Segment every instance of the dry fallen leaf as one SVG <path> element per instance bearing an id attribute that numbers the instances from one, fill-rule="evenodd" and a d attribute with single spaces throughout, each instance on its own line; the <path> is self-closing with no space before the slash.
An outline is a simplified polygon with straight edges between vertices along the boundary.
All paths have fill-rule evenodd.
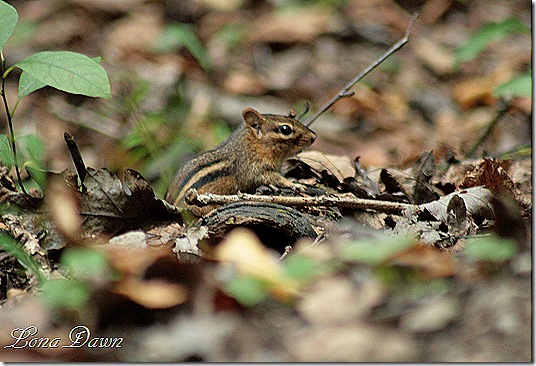
<path id="1" fill-rule="evenodd" d="M 231 232 L 225 240 L 216 247 L 215 252 L 215 258 L 225 264 L 229 264 L 234 265 L 239 272 L 244 275 L 250 275 L 273 282 L 278 280 L 282 276 L 281 268 L 276 256 L 265 247 L 264 247 L 260 241 L 251 231 L 241 228 L 237 228 Z"/>
<path id="2" fill-rule="evenodd" d="M 118 283 L 115 289 L 115 292 L 125 296 L 139 304 L 147 308 L 156 309 L 163 309 L 179 305 L 188 299 L 188 291 L 181 285 L 159 280 L 149 280 L 141 281 L 130 279 Z"/>
<path id="3" fill-rule="evenodd" d="M 157 38 L 161 34 L 163 27 L 161 10 L 156 7 L 148 6 L 138 8 L 138 10 L 128 16 L 113 22 L 111 26 L 107 28 L 104 44 L 104 50 L 103 54 L 105 58 L 115 61 L 130 57 L 138 53 L 144 53 L 153 48 Z"/>
<path id="4" fill-rule="evenodd" d="M 71 241 L 76 241 L 79 237 L 82 225 L 82 221 L 78 211 L 78 204 L 74 192 L 61 182 L 61 180 L 58 176 L 54 176 L 51 180 L 47 188 L 45 202 L 52 220 L 55 224 L 58 230 Z"/>
<path id="5" fill-rule="evenodd" d="M 225 91 L 231 94 L 236 94 L 259 95 L 265 94 L 268 88 L 267 82 L 262 76 L 250 71 L 246 70 L 234 70 L 228 75 L 224 82 L 224 87 Z"/>
<path id="6" fill-rule="evenodd" d="M 309 165 L 313 169 L 320 173 L 326 171 L 337 178 L 341 184 L 345 178 L 354 177 L 356 173 L 354 165 L 349 157 L 327 154 L 323 152 L 314 150 L 307 151 L 297 154 L 297 158 Z"/>
<path id="7" fill-rule="evenodd" d="M 462 108 L 467 109 L 474 106 L 480 102 L 486 102 L 486 104 L 493 104 L 496 98 L 493 95 L 494 88 L 503 83 L 512 77 L 512 72 L 508 70 L 502 69 L 494 72 L 483 77 L 476 77 L 460 82 L 453 87 L 453 92 L 455 100 L 460 104 Z"/>
<path id="8" fill-rule="evenodd" d="M 447 325 L 453 321 L 460 311 L 460 307 L 459 303 L 455 297 L 441 296 L 443 297 L 429 299 L 411 309 L 400 318 L 400 327 L 413 333 L 425 333 L 437 331 L 444 329 Z"/>
<path id="9" fill-rule="evenodd" d="M 380 281 L 372 276 L 361 279 L 360 283 L 356 283 L 347 278 L 342 277 L 336 277 L 324 278 L 314 283 L 305 290 L 298 303 L 297 308 L 304 317 L 310 322 L 314 324 L 333 324 L 342 323 L 360 318 L 366 317 L 372 308 L 380 303 L 385 294 L 385 290 Z"/>
<path id="10" fill-rule="evenodd" d="M 124 276 L 141 276 L 149 266 L 159 258 L 169 255 L 169 249 L 163 246 L 157 247 L 134 248 L 129 246 L 121 245 L 111 243 L 100 248 L 107 253 L 110 262 L 117 271 Z"/>
<path id="11" fill-rule="evenodd" d="M 280 43 L 309 42 L 322 33 L 335 30 L 338 26 L 336 19 L 330 8 L 322 7 L 311 7 L 300 7 L 299 12 L 286 10 L 277 10 L 267 13 L 251 23 L 249 35 L 249 41 L 254 42 L 266 43 L 273 42 Z"/>
<path id="12" fill-rule="evenodd" d="M 406 266 L 422 270 L 428 277 L 437 278 L 448 277 L 456 274 L 456 264 L 452 254 L 438 250 L 429 246 L 421 245 L 415 245 L 407 250 L 397 255 L 391 262 L 393 264 Z"/>
<path id="13" fill-rule="evenodd" d="M 473 187 L 461 191 L 457 191 L 442 197 L 435 201 L 419 205 L 420 210 L 426 210 L 438 220 L 442 222 L 446 223 L 448 219 L 448 215 L 447 208 L 453 196 L 457 195 L 464 200 L 467 210 L 467 212 L 473 216 L 478 216 L 490 219 L 494 219 L 493 209 L 491 203 L 493 195 L 489 190 L 483 187 Z"/>
<path id="14" fill-rule="evenodd" d="M 508 175 L 505 169 L 506 165 L 505 163 L 495 159 L 484 158 L 474 169 L 466 174 L 459 186 L 462 188 L 474 187 L 479 186 L 483 186 L 487 188 L 496 195 L 502 193 L 502 191 L 507 190 L 510 194 L 515 195 L 514 184 Z"/>
<path id="15" fill-rule="evenodd" d="M 86 189 L 80 189 L 78 182 L 78 177 L 74 172 L 66 171 L 63 175 L 67 183 L 72 189 L 78 201 L 80 215 L 83 219 L 82 227 L 86 235 L 95 235 L 103 233 L 116 234 L 139 228 L 150 223 L 167 217 L 172 219 L 163 202 L 156 198 L 151 186 L 139 173 L 131 169 L 125 169 L 124 176 L 124 183 L 113 173 L 106 169 L 95 169 L 88 167 L 84 183 Z M 175 215 L 175 220 L 179 216 Z"/>

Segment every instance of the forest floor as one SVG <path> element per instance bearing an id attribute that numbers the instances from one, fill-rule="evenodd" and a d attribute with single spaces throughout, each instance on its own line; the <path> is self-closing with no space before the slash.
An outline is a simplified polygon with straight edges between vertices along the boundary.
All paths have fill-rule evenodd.
<path id="1" fill-rule="evenodd" d="M 532 361 L 532 185 L 531 4 L 524 0 L 441 0 L 193 1 L 135 0 L 8 0 L 19 14 L 18 26 L 2 52 L 8 66 L 43 50 L 64 50 L 102 57 L 111 85 L 112 99 L 82 97 L 45 87 L 21 99 L 13 119 L 22 161 L 36 161 L 49 172 L 46 190 L 22 171 L 31 199 L 17 191 L 13 171 L 0 165 L 0 196 L 5 203 L 0 222 L 0 361 L 128 361 L 132 362 L 187 361 L 505 362 Z M 300 239 L 289 250 L 281 237 L 260 240 L 249 231 L 235 230 L 197 258 L 208 222 L 186 225 L 179 219 L 172 223 L 160 202 L 176 170 L 194 156 L 223 142 L 241 122 L 242 109 L 251 107 L 263 113 L 300 115 L 310 105 L 309 117 L 363 69 L 402 37 L 414 12 L 419 12 L 407 44 L 352 88 L 354 95 L 340 100 L 311 126 L 318 136 L 311 148 L 290 161 L 285 174 L 337 191 L 339 198 L 357 197 L 405 204 L 412 209 L 397 213 L 328 205 L 296 210 L 317 235 L 316 240 Z M 72 159 L 64 139 L 65 131 L 74 137 L 91 175 L 86 191 L 79 190 Z M 4 84 L 7 98 L 13 106 L 17 98 L 17 70 Z M 121 214 L 113 221 L 104 203 L 107 198 Z M 0 112 L 0 120 L 7 134 L 6 114 Z"/>

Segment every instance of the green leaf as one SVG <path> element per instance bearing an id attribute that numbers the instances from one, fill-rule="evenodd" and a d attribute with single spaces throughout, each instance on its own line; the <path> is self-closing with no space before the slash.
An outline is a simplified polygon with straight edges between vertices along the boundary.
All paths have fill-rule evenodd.
<path id="1" fill-rule="evenodd" d="M 47 84 L 43 83 L 28 73 L 23 71 L 19 77 L 18 92 L 18 98 L 21 98 L 33 92 L 46 86 Z"/>
<path id="2" fill-rule="evenodd" d="M 75 247 L 65 250 L 61 257 L 61 262 L 67 269 L 70 275 L 71 275 L 78 279 L 102 278 L 107 273 L 109 268 L 106 256 L 101 252 L 92 249 L 84 248 L 73 248 Z"/>
<path id="3" fill-rule="evenodd" d="M 480 261 L 503 262 L 512 258 L 517 254 L 517 249 L 514 242 L 509 239 L 501 238 L 495 235 L 483 237 L 472 237 L 467 239 L 464 252 L 466 256 L 474 260 Z"/>
<path id="4" fill-rule="evenodd" d="M 300 281 L 305 281 L 309 280 L 319 273 L 319 264 L 311 258 L 304 255 L 292 255 L 285 259 L 282 263 L 283 273 L 287 276 Z"/>
<path id="5" fill-rule="evenodd" d="M 248 306 L 254 305 L 267 297 L 268 293 L 264 282 L 259 279 L 252 276 L 245 276 L 241 277 L 237 277 L 226 284 L 225 291 L 243 305 Z"/>
<path id="6" fill-rule="evenodd" d="M 19 158 L 20 165 L 28 171 L 41 190 L 45 190 L 47 183 L 47 175 L 44 164 L 45 150 L 43 141 L 36 135 L 26 135 L 17 139 Z"/>
<path id="7" fill-rule="evenodd" d="M 530 71 L 528 71 L 496 87 L 493 93 L 494 96 L 499 97 L 503 97 L 507 98 L 514 97 L 532 97 L 532 75 Z"/>
<path id="8" fill-rule="evenodd" d="M 46 190 L 47 184 L 48 182 L 47 177 L 47 173 L 48 172 L 43 169 L 30 164 L 29 164 L 25 166 L 26 170 L 37 185 L 43 192 Z"/>
<path id="9" fill-rule="evenodd" d="M 26 72 L 23 71 L 20 76 L 19 80 L 18 89 L 18 97 L 19 99 L 37 90 L 47 86 L 47 84 L 43 83 L 36 78 Z M 104 59 L 99 56 L 91 58 L 91 60 L 98 64 Z"/>
<path id="10" fill-rule="evenodd" d="M 4 134 L 0 134 L 0 162 L 4 165 L 11 169 L 13 165 L 13 159 L 11 147 L 8 136 Z"/>
<path id="11" fill-rule="evenodd" d="M 206 49 L 190 25 L 181 23 L 174 23 L 167 26 L 157 40 L 155 47 L 156 52 L 169 52 L 180 49 L 181 47 L 185 47 L 199 63 L 204 70 L 211 70 L 211 62 L 210 57 Z"/>
<path id="12" fill-rule="evenodd" d="M 413 246 L 413 239 L 403 236 L 385 236 L 385 237 L 365 239 L 347 243 L 341 246 L 340 253 L 341 257 L 346 260 L 367 263 L 367 264 L 376 265 L 380 264 L 400 253 Z"/>
<path id="13" fill-rule="evenodd" d="M 61 308 L 73 310 L 79 309 L 89 299 L 90 291 L 88 286 L 83 282 L 75 280 L 59 279 L 50 280 L 45 283 L 42 288 L 43 292 L 40 297 L 43 302 L 50 307 L 55 308 Z"/>
<path id="14" fill-rule="evenodd" d="M 10 37 L 17 23 L 18 19 L 18 15 L 16 10 L 10 5 L 3 1 L 0 1 L 0 50 L 2 49 L 7 41 Z"/>
<path id="15" fill-rule="evenodd" d="M 48 51 L 35 54 L 16 64 L 15 66 L 20 68 L 42 83 L 66 92 L 94 97 L 110 98 L 111 96 L 109 81 L 105 70 L 98 63 L 86 56 L 78 53 L 63 51 L 51 52 Z"/>
<path id="16" fill-rule="evenodd" d="M 37 135 L 32 134 L 21 137 L 17 139 L 18 147 L 19 147 L 18 151 L 24 164 L 29 162 L 36 166 L 43 167 L 43 162 L 45 154 L 44 145 L 43 141 Z"/>
<path id="17" fill-rule="evenodd" d="M 235 23 L 231 23 L 223 26 L 218 32 L 217 35 L 219 42 L 222 42 L 223 44 L 232 46 L 240 44 L 243 40 L 246 35 L 244 24 Z"/>
<path id="18" fill-rule="evenodd" d="M 20 243 L 10 236 L 0 231 L 0 248 L 13 256 L 20 264 L 34 273 L 37 277 L 40 283 L 42 284 L 46 282 L 46 278 L 41 269 L 40 265 L 25 251 Z"/>
<path id="19" fill-rule="evenodd" d="M 517 19 L 513 18 L 509 18 L 501 22 L 493 22 L 483 25 L 480 29 L 470 36 L 466 43 L 457 50 L 454 61 L 454 68 L 458 67 L 460 63 L 472 60 L 478 56 L 488 45 L 495 41 L 498 41 L 513 33 L 526 33 L 530 34 L 530 28 Z"/>

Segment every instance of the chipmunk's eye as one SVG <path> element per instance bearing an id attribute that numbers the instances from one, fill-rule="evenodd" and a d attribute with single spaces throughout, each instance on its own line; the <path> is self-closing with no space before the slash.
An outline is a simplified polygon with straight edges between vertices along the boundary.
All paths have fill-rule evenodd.
<path id="1" fill-rule="evenodd" d="M 280 133 L 282 133 L 284 135 L 290 135 L 293 131 L 292 127 L 288 125 L 280 125 L 278 129 Z"/>

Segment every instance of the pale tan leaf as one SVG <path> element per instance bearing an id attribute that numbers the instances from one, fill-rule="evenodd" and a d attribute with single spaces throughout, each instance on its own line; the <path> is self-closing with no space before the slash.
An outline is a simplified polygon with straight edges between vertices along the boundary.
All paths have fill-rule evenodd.
<path id="1" fill-rule="evenodd" d="M 326 171 L 337 178 L 342 183 L 345 178 L 354 177 L 356 173 L 354 165 L 348 156 L 340 156 L 328 154 L 320 151 L 312 150 L 311 151 L 307 151 L 297 154 L 297 158 L 309 165 L 313 169 L 319 172 Z"/>
<path id="2" fill-rule="evenodd" d="M 242 228 L 237 228 L 231 232 L 227 238 L 215 248 L 215 258 L 224 263 L 234 265 L 239 272 L 244 275 L 250 275 L 273 282 L 281 278 L 282 273 L 281 268 L 276 256 L 265 247 L 262 244 L 258 238 L 249 230 Z"/>
<path id="3" fill-rule="evenodd" d="M 119 283 L 114 292 L 125 296 L 139 304 L 145 307 L 153 309 L 160 309 L 167 308 L 178 305 L 186 301 L 188 297 L 188 291 L 180 285 L 159 280 L 138 281 L 136 280 L 127 280 Z"/>

